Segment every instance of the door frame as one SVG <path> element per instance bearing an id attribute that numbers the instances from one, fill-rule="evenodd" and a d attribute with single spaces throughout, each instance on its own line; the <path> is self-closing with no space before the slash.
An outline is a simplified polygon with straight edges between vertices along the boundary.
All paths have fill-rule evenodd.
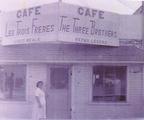
<path id="1" fill-rule="evenodd" d="M 71 91 L 72 87 L 71 84 L 72 86 L 71 82 L 72 70 L 72 65 L 68 64 L 47 64 L 47 79 L 46 84 L 48 84 L 45 86 L 47 87 L 49 86 L 46 86 L 51 84 L 47 83 L 48 82 L 48 78 L 50 81 L 50 73 L 51 75 L 50 71 L 51 73 L 51 68 L 67 68 L 68 70 L 68 89 L 67 87 L 68 93 L 68 97 L 67 95 L 68 99 L 68 106 L 67 106 L 69 111 L 68 112 L 68 119 L 71 119 L 71 114 L 72 110 L 71 107 L 72 109 L 71 102 L 71 95 L 72 89 Z M 47 109 L 46 112 L 46 116 L 48 117 L 47 113 Z M 49 74 L 48 76 L 48 72 L 49 70 Z M 47 108 L 47 105 L 46 106 Z M 50 88 L 50 86 L 49 87 Z"/>

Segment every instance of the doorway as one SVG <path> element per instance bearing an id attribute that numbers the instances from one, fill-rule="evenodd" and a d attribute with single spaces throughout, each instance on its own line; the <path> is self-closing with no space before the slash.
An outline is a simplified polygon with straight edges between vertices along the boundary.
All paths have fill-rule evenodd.
<path id="1" fill-rule="evenodd" d="M 48 73 L 47 90 L 46 88 L 47 94 L 47 118 L 62 119 L 70 119 L 71 114 L 70 107 L 71 107 L 70 104 L 70 71 L 69 67 L 61 66 L 53 66 L 48 68 Z"/>

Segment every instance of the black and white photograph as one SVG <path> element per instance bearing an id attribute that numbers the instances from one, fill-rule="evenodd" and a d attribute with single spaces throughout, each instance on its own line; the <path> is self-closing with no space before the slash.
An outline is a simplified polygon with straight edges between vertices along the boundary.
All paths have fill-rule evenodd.
<path id="1" fill-rule="evenodd" d="M 144 0 L 0 0 L 0 120 L 144 120 Z"/>

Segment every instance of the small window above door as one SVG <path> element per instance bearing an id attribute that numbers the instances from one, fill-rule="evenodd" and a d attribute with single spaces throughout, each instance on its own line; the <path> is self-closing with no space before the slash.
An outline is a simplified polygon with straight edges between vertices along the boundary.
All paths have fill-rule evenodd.
<path id="1" fill-rule="evenodd" d="M 51 68 L 50 79 L 51 89 L 67 89 L 68 87 L 68 68 L 63 68 L 60 67 L 56 68 Z"/>

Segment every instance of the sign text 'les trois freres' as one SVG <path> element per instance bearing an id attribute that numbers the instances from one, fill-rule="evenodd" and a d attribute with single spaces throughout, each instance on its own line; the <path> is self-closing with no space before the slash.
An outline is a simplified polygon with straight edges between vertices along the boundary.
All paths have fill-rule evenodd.
<path id="1" fill-rule="evenodd" d="M 56 42 L 57 40 L 65 42 L 81 43 L 90 44 L 107 45 L 118 46 L 117 37 L 117 27 L 116 23 L 112 21 L 105 19 L 105 13 L 104 11 L 87 8 L 64 4 L 61 4 L 59 7 L 58 4 L 55 4 L 51 5 L 39 6 L 21 10 L 19 10 L 10 15 L 12 19 L 10 19 L 6 17 L 5 28 L 5 34 L 4 45 L 17 44 L 31 43 L 40 42 L 49 42 L 47 41 Z M 72 13 L 70 12 L 73 11 Z"/>
<path id="2" fill-rule="evenodd" d="M 36 34 L 46 32 L 50 32 L 54 31 L 54 25 L 49 25 L 37 26 L 36 24 L 38 20 L 38 18 L 37 17 L 33 17 L 31 21 L 31 24 L 28 26 L 27 27 L 25 26 L 22 27 L 23 24 L 24 26 L 25 22 L 23 19 L 23 18 L 35 16 L 39 16 L 41 13 L 41 6 L 36 6 L 38 7 L 28 8 L 30 9 L 18 10 L 16 13 L 16 19 L 17 17 L 16 25 L 15 29 L 11 30 L 12 29 L 8 29 L 8 24 L 6 27 L 6 34 L 4 34 L 8 37 L 9 36 L 21 36 L 29 34 Z"/>

